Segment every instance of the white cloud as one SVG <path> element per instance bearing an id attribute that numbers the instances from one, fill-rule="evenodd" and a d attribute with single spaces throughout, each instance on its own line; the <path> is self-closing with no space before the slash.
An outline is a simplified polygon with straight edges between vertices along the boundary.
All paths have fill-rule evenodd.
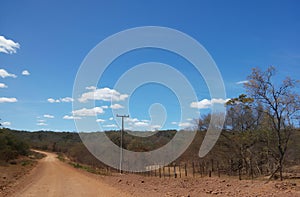
<path id="1" fill-rule="evenodd" d="M 6 84 L 2 83 L 0 83 L 0 88 L 7 88 L 8 86 Z"/>
<path id="2" fill-rule="evenodd" d="M 18 101 L 16 100 L 18 99 L 14 98 L 0 97 L 0 103 L 13 103 Z"/>
<path id="3" fill-rule="evenodd" d="M 114 104 L 109 107 L 112 109 L 119 109 L 124 108 L 122 105 L 118 104 Z"/>
<path id="4" fill-rule="evenodd" d="M 242 80 L 244 81 L 239 81 L 235 83 L 239 85 L 240 84 L 244 84 L 250 82 L 247 80 Z"/>
<path id="5" fill-rule="evenodd" d="M 90 109 L 84 108 L 77 110 L 72 111 L 72 114 L 75 116 L 96 116 L 98 114 L 103 114 L 104 112 L 104 110 L 100 107 L 95 107 Z"/>
<path id="6" fill-rule="evenodd" d="M 22 75 L 26 76 L 30 75 L 30 72 L 27 70 L 23 70 L 22 73 Z"/>
<path id="7" fill-rule="evenodd" d="M 111 101 L 120 101 L 124 100 L 129 97 L 128 96 L 127 94 L 122 94 L 117 91 L 113 89 L 107 88 L 103 88 L 99 89 L 96 89 L 90 92 L 83 93 L 81 96 L 78 100 L 81 102 L 86 102 L 89 100 L 94 100 Z"/>
<path id="8" fill-rule="evenodd" d="M 43 115 L 44 118 L 48 118 L 53 119 L 55 117 L 52 115 L 47 114 Z"/>
<path id="9" fill-rule="evenodd" d="M 103 125 L 103 127 L 108 128 L 116 128 L 118 126 L 114 124 L 110 124 L 108 125 Z"/>
<path id="10" fill-rule="evenodd" d="M 175 125 L 179 124 L 176 122 L 171 122 L 171 124 Z"/>
<path id="11" fill-rule="evenodd" d="M 114 119 L 115 118 L 111 117 L 109 119 L 110 121 Z"/>
<path id="12" fill-rule="evenodd" d="M 66 115 L 62 118 L 64 119 L 71 120 L 77 120 L 82 118 L 80 117 L 78 117 Z"/>
<path id="13" fill-rule="evenodd" d="M 19 49 L 20 48 L 20 44 L 15 42 L 12 40 L 7 39 L 3 36 L 0 36 L 0 52 L 8 54 L 11 54 L 16 53 L 16 49 Z"/>
<path id="14" fill-rule="evenodd" d="M 4 78 L 9 77 L 15 78 L 18 77 L 14 74 L 9 73 L 4 69 L 0 69 L 0 77 Z"/>
<path id="15" fill-rule="evenodd" d="M 97 119 L 96 122 L 105 122 L 105 120 L 103 119 Z"/>
<path id="16" fill-rule="evenodd" d="M 212 107 L 212 105 L 217 104 L 224 104 L 230 99 L 216 99 L 214 98 L 210 100 L 206 99 L 204 99 L 200 101 L 196 102 L 192 102 L 190 105 L 191 108 L 206 109 Z"/>
<path id="17" fill-rule="evenodd" d="M 66 98 L 61 98 L 60 101 L 63 102 L 72 102 L 75 100 L 73 98 L 69 97 L 64 97 Z"/>
<path id="18" fill-rule="evenodd" d="M 52 98 L 48 98 L 47 101 L 51 103 L 59 103 L 60 101 L 61 100 L 57 100 Z"/>
<path id="19" fill-rule="evenodd" d="M 108 109 L 108 106 L 104 105 L 105 106 L 101 106 L 101 108 L 106 109 Z"/>
<path id="20" fill-rule="evenodd" d="M 65 102 L 63 103 L 72 102 L 75 100 L 73 98 L 69 97 L 66 97 L 58 99 L 48 98 L 47 100 L 48 102 L 53 103 L 58 103 Z"/>
<path id="21" fill-rule="evenodd" d="M 11 122 L 6 122 L 8 121 L 1 123 L 3 126 L 10 126 L 11 124 Z"/>
<path id="22" fill-rule="evenodd" d="M 94 86 L 90 86 L 85 88 L 88 90 L 94 90 L 98 89 Z"/>
<path id="23" fill-rule="evenodd" d="M 128 118 L 127 120 L 126 118 L 126 123 L 127 121 L 130 126 L 139 127 L 146 127 L 150 126 L 149 123 L 151 121 L 147 120 L 140 120 L 136 118 Z"/>
<path id="24" fill-rule="evenodd" d="M 140 121 L 139 122 L 135 122 L 134 125 L 134 126 L 141 127 L 149 126 L 149 123 Z"/>
<path id="25" fill-rule="evenodd" d="M 183 128 L 190 127 L 193 125 L 189 122 L 182 122 L 177 125 L 180 127 L 185 127 Z"/>
<path id="26" fill-rule="evenodd" d="M 40 119 L 36 120 L 39 122 L 46 122 L 46 120 Z"/>
<path id="27" fill-rule="evenodd" d="M 43 122 L 40 122 L 36 124 L 39 126 L 46 126 L 49 125 Z"/>
<path id="28" fill-rule="evenodd" d="M 132 123 L 137 122 L 138 122 L 140 121 L 136 118 L 130 118 L 126 119 L 127 121 Z"/>

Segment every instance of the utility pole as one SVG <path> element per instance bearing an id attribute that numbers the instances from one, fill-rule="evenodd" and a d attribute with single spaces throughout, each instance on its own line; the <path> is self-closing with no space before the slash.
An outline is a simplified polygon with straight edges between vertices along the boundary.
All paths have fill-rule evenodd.
<path id="1" fill-rule="evenodd" d="M 128 115 L 118 115 L 117 113 L 117 117 L 120 117 L 122 120 L 122 126 L 120 140 L 120 163 L 119 167 L 120 169 L 120 173 L 121 175 L 123 171 L 122 170 L 123 154 L 123 142 L 124 126 L 124 118 L 128 118 L 130 116 Z"/>

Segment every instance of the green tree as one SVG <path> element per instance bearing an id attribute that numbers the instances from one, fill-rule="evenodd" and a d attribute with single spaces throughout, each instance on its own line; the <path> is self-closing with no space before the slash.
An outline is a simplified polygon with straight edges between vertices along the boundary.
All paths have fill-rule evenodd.
<path id="1" fill-rule="evenodd" d="M 253 106 L 254 99 L 252 98 L 247 97 L 247 95 L 243 94 L 242 94 L 237 98 L 233 98 L 226 102 L 227 110 L 227 115 L 226 124 L 234 131 L 246 131 L 255 129 L 255 125 L 257 125 L 259 119 L 258 114 Z"/>

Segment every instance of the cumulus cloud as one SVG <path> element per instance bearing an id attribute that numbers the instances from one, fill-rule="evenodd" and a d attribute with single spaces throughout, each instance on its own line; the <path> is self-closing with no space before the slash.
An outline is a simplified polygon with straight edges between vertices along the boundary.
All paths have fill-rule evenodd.
<path id="1" fill-rule="evenodd" d="M 75 100 L 73 98 L 69 97 L 64 97 L 66 98 L 61 98 L 60 101 L 63 102 L 72 102 Z"/>
<path id="2" fill-rule="evenodd" d="M 23 70 L 22 73 L 22 75 L 26 76 L 30 75 L 30 72 L 27 70 Z"/>
<path id="3" fill-rule="evenodd" d="M 52 98 L 48 98 L 47 101 L 51 103 L 59 103 L 60 101 L 61 100 L 57 100 Z"/>
<path id="4" fill-rule="evenodd" d="M 127 121 L 132 123 L 140 121 L 136 118 L 128 118 Z"/>
<path id="5" fill-rule="evenodd" d="M 141 121 L 137 122 L 136 123 L 135 121 L 134 126 L 141 127 L 149 126 L 149 123 Z"/>
<path id="6" fill-rule="evenodd" d="M 55 116 L 48 114 L 43 115 L 44 118 L 48 118 L 53 119 L 54 117 Z"/>
<path id="7" fill-rule="evenodd" d="M 14 98 L 0 97 L 0 103 L 13 103 L 18 101 L 16 100 L 18 99 Z"/>
<path id="8" fill-rule="evenodd" d="M 124 108 L 122 105 L 118 104 L 114 104 L 109 107 L 112 109 L 119 109 Z"/>
<path id="9" fill-rule="evenodd" d="M 11 124 L 11 122 L 6 122 L 8 121 L 0 123 L 4 126 L 10 126 Z"/>
<path id="10" fill-rule="evenodd" d="M 13 41 L 14 40 L 7 39 L 3 36 L 0 36 L 0 52 L 8 54 L 12 54 L 17 52 L 15 51 L 20 48 L 20 44 Z"/>
<path id="11" fill-rule="evenodd" d="M 185 127 L 183 128 L 190 127 L 192 126 L 192 123 L 188 122 L 181 122 L 177 125 L 180 127 Z"/>
<path id="12" fill-rule="evenodd" d="M 94 90 L 98 89 L 94 86 L 89 86 L 85 88 L 88 90 Z"/>
<path id="13" fill-rule="evenodd" d="M 242 80 L 244 81 L 239 81 L 235 83 L 239 85 L 240 84 L 244 84 L 250 82 L 247 80 Z"/>
<path id="14" fill-rule="evenodd" d="M 9 73 L 4 69 L 0 69 L 0 77 L 4 78 L 9 77 L 15 78 L 18 77 L 14 74 Z"/>
<path id="15" fill-rule="evenodd" d="M 50 98 L 49 98 L 46 100 L 50 103 L 62 103 L 60 102 L 66 103 L 75 101 L 74 100 L 74 99 L 70 97 L 65 97 L 63 98 L 56 99 Z"/>
<path id="16" fill-rule="evenodd" d="M 210 108 L 215 104 L 224 104 L 230 99 L 216 99 L 214 98 L 210 100 L 206 99 L 204 99 L 200 101 L 196 102 L 192 102 L 190 105 L 191 108 L 205 109 Z"/>
<path id="17" fill-rule="evenodd" d="M 129 123 L 127 124 L 134 127 L 146 127 L 150 126 L 149 122 L 151 121 L 147 120 L 140 120 L 136 118 L 129 118 L 125 120 Z"/>
<path id="18" fill-rule="evenodd" d="M 176 122 L 171 122 L 171 124 L 175 125 L 179 124 Z"/>
<path id="19" fill-rule="evenodd" d="M 74 120 L 81 119 L 81 117 L 72 116 L 66 115 L 62 118 L 68 120 Z"/>
<path id="20" fill-rule="evenodd" d="M 6 84 L 2 83 L 0 83 L 0 88 L 7 88 L 8 86 Z"/>
<path id="21" fill-rule="evenodd" d="M 84 108 L 77 110 L 72 111 L 72 114 L 75 116 L 96 116 L 98 114 L 103 114 L 104 112 L 104 110 L 100 107 L 95 107 L 90 109 Z"/>
<path id="22" fill-rule="evenodd" d="M 96 122 L 105 122 L 105 120 L 103 119 L 97 119 Z"/>
<path id="23" fill-rule="evenodd" d="M 115 118 L 111 117 L 109 119 L 110 121 L 114 119 Z"/>
<path id="24" fill-rule="evenodd" d="M 107 125 L 103 125 L 103 127 L 108 128 L 116 128 L 118 126 L 114 124 L 109 124 Z"/>
<path id="25" fill-rule="evenodd" d="M 49 125 L 43 122 L 40 122 L 36 124 L 39 126 L 46 126 Z"/>
<path id="26" fill-rule="evenodd" d="M 92 91 L 84 93 L 81 96 L 78 100 L 80 101 L 78 102 L 86 102 L 90 100 L 94 100 L 111 101 L 120 101 L 124 100 L 129 97 L 128 96 L 127 94 L 122 94 L 117 91 L 113 89 L 107 88 L 103 88 L 99 89 L 95 89 Z"/>

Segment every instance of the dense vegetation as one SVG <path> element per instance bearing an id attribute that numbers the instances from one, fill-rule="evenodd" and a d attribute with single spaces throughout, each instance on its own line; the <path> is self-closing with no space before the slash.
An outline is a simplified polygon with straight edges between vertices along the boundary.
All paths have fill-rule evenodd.
<path id="1" fill-rule="evenodd" d="M 207 131 L 198 131 L 195 138 L 190 146 L 181 157 L 174 162 L 178 163 L 209 162 L 212 160 L 219 163 L 220 167 L 227 172 L 232 171 L 236 173 L 239 169 L 246 173 L 250 173 L 250 160 L 253 169 L 255 169 L 255 175 L 270 175 L 276 164 L 275 159 L 268 154 L 268 148 L 266 147 L 265 132 L 254 132 L 251 134 L 247 132 L 229 131 L 224 130 L 220 138 L 217 143 L 209 154 L 203 158 L 198 157 L 199 147 Z M 32 132 L 8 130 L 9 129 L 2 129 L 1 132 L 6 131 L 11 137 L 15 139 L 19 138 L 23 139 L 22 144 L 29 144 L 31 148 L 57 152 L 62 153 L 69 157 L 72 161 L 89 165 L 100 168 L 107 167 L 95 158 L 86 148 L 81 141 L 78 133 L 42 131 Z M 125 134 L 124 137 L 124 147 L 129 150 L 138 151 L 148 151 L 160 147 L 172 139 L 176 131 L 172 130 L 167 130 L 158 132 L 149 138 L 143 138 Z M 290 148 L 287 153 L 285 163 L 286 169 L 300 164 L 300 136 L 300 130 L 295 130 L 292 135 L 289 144 Z M 120 132 L 116 131 L 105 132 L 115 144 L 119 145 L 120 141 Z M 274 147 L 277 145 L 273 143 L 272 146 Z M 182 132 L 190 132 L 188 131 L 179 131 Z M 248 147 L 250 151 L 246 151 Z"/>
<path id="2" fill-rule="evenodd" d="M 16 135 L 8 129 L 0 129 L 0 164 L 5 162 L 6 163 L 10 161 L 11 160 L 15 159 L 20 155 L 27 155 L 29 152 L 29 148 L 28 144 L 23 141 L 20 137 Z"/>

